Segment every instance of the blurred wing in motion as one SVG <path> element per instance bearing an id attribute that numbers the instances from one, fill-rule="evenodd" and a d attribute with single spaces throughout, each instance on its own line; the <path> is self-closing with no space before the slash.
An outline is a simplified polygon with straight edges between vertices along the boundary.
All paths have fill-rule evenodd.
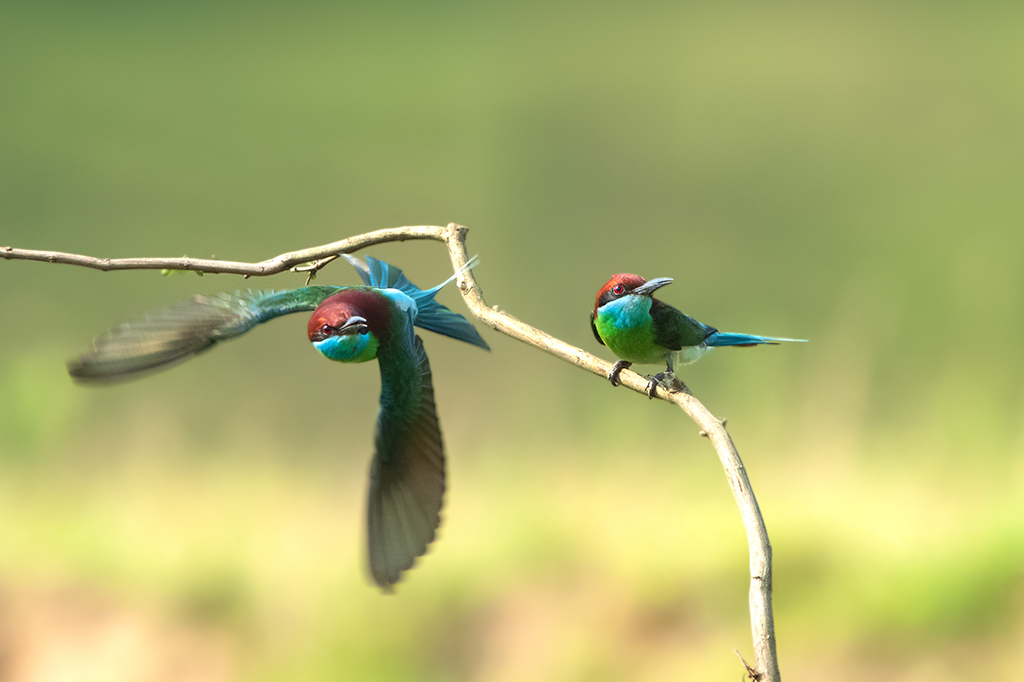
<path id="1" fill-rule="evenodd" d="M 79 383 L 114 383 L 134 379 L 178 364 L 204 351 L 219 342 L 237 337 L 261 323 L 285 314 L 314 310 L 322 300 L 340 291 L 342 287 L 313 286 L 281 292 L 242 292 L 211 297 L 199 296 L 148 316 L 136 322 L 122 324 L 94 340 L 93 345 L 67 364 L 69 373 Z"/>
<path id="2" fill-rule="evenodd" d="M 382 384 L 382 402 L 377 424 L 376 453 L 372 464 L 368 506 L 368 535 L 370 571 L 376 583 L 386 590 L 400 580 L 402 572 L 412 567 L 415 559 L 425 553 L 439 525 L 445 485 L 445 466 L 442 441 L 434 401 L 431 370 L 421 339 L 415 337 L 415 364 L 410 364 L 401 376 L 385 376 L 388 371 L 382 362 Z"/>

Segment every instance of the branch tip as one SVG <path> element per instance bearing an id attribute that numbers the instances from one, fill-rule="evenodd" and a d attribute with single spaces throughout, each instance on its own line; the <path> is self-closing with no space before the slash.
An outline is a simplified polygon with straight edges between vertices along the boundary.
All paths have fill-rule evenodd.
<path id="1" fill-rule="evenodd" d="M 737 649 L 734 649 L 734 653 L 738 656 L 744 667 L 747 675 L 749 679 L 758 682 L 764 677 L 764 674 L 751 667 Z"/>

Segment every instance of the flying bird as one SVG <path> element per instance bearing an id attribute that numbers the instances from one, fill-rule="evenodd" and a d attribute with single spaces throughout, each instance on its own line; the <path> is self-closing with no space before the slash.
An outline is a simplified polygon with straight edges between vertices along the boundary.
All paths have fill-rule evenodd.
<path id="1" fill-rule="evenodd" d="M 380 409 L 376 423 L 375 453 L 371 464 L 367 512 L 369 569 L 375 582 L 387 592 L 428 548 L 439 525 L 445 485 L 445 458 L 433 394 L 431 369 L 421 339 L 414 332 L 414 325 L 490 350 L 475 328 L 463 317 L 433 300 L 436 294 L 476 260 L 438 286 L 423 291 L 410 282 L 398 268 L 368 256 L 365 263 L 346 255 L 366 286 L 310 286 L 279 292 L 239 292 L 211 297 L 198 296 L 133 323 L 122 324 L 94 340 L 93 345 L 67 364 L 69 373 L 78 383 L 105 384 L 130 380 L 176 365 L 225 341 L 236 338 L 261 323 L 287 314 L 313 311 L 306 328 L 309 341 L 324 357 L 341 362 L 366 362 L 377 358 L 381 376 Z"/>
<path id="2" fill-rule="evenodd" d="M 780 342 L 806 342 L 806 340 L 721 332 L 715 328 L 701 323 L 672 306 L 653 297 L 655 291 L 673 282 L 672 278 L 659 278 L 648 281 L 638 275 L 623 273 L 614 276 L 599 290 L 590 319 L 592 330 L 597 341 L 607 346 L 619 359 L 606 376 L 614 387 L 619 384 L 619 373 L 633 364 L 666 364 L 666 371 L 648 379 L 647 392 L 652 399 L 659 384 L 677 390 L 689 391 L 674 373 L 675 367 L 693 363 L 713 348 L 726 346 L 745 347 L 760 345 L 776 345 Z"/>

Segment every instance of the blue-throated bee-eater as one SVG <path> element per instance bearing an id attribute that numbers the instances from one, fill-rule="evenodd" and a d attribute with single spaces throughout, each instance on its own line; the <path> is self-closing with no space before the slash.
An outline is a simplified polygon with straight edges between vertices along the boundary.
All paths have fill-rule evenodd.
<path id="1" fill-rule="evenodd" d="M 199 296 L 135 322 L 122 324 L 94 341 L 92 346 L 67 364 L 70 375 L 78 382 L 92 384 L 111 383 L 137 378 L 184 361 L 224 341 L 240 336 L 259 324 L 289 313 L 313 311 L 306 330 L 310 342 L 324 357 L 341 362 L 378 361 L 381 378 L 380 410 L 377 421 L 368 497 L 368 553 L 371 575 L 377 584 L 388 591 L 433 541 L 440 519 L 445 483 L 445 464 L 442 440 L 435 408 L 431 370 L 421 339 L 414 332 L 414 325 L 490 350 L 487 344 L 465 318 L 433 300 L 436 293 L 459 274 L 425 292 L 411 283 L 399 269 L 368 256 L 365 264 L 347 255 L 366 286 L 309 286 L 281 292 L 242 292 L 211 297 Z"/>
<path id="2" fill-rule="evenodd" d="M 653 297 L 655 291 L 673 282 L 672 278 L 659 278 L 648 281 L 635 274 L 622 273 L 614 276 L 599 290 L 590 320 L 595 338 L 620 358 L 613 366 L 607 377 L 613 386 L 619 384 L 618 373 L 634 364 L 667 364 L 666 372 L 651 378 L 647 386 L 648 395 L 653 398 L 657 387 L 662 382 L 671 389 L 687 390 L 684 384 L 674 376 L 675 367 L 693 363 L 713 348 L 728 346 L 745 347 L 783 342 L 802 342 L 806 340 L 723 332 L 699 322 L 670 305 Z"/>

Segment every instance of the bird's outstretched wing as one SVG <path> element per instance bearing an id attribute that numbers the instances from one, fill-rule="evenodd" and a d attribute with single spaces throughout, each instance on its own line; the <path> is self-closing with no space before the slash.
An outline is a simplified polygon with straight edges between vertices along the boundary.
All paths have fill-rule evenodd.
<path id="1" fill-rule="evenodd" d="M 439 525 L 445 487 L 445 464 L 441 435 L 435 409 L 430 366 L 420 338 L 416 336 L 413 356 L 393 362 L 379 356 L 382 378 L 381 411 L 377 420 L 376 451 L 371 468 L 368 507 L 368 538 L 370 571 L 375 582 L 386 590 L 399 581 L 402 572 L 412 567 L 415 559 L 425 553 Z"/>
<path id="2" fill-rule="evenodd" d="M 93 345 L 68 363 L 68 371 L 76 381 L 84 383 L 114 383 L 133 379 L 167 368 L 191 358 L 219 342 L 239 336 L 258 324 L 282 315 L 313 310 L 327 297 L 341 291 L 343 287 L 329 286 L 311 286 L 280 292 L 241 292 L 210 297 L 199 296 L 133 322 L 122 324 L 94 340 Z"/>

